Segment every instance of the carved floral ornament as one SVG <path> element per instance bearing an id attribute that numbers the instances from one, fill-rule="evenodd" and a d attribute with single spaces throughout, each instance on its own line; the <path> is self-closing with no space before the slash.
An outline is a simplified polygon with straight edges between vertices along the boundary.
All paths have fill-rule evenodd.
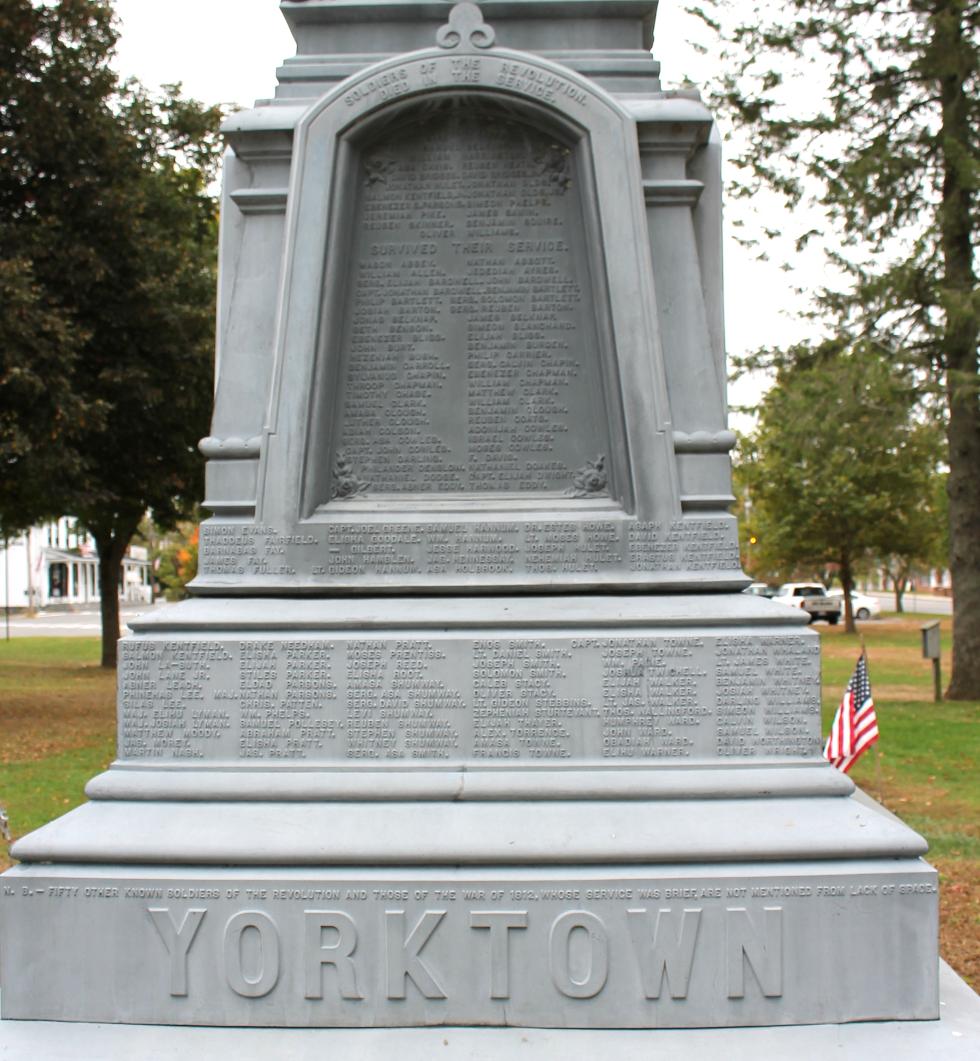
<path id="1" fill-rule="evenodd" d="M 356 473 L 352 464 L 344 453 L 337 453 L 333 473 L 333 483 L 331 493 L 331 500 L 346 500 L 357 496 L 368 490 L 370 484 L 361 480 Z"/>
<path id="2" fill-rule="evenodd" d="M 477 5 L 469 2 L 458 4 L 451 9 L 448 23 L 439 29 L 436 35 L 436 41 L 439 46 L 446 49 L 454 49 L 458 47 L 465 49 L 470 47 L 482 49 L 490 48 L 495 43 L 495 31 L 483 21 L 482 13 Z"/>
<path id="3" fill-rule="evenodd" d="M 606 458 L 604 454 L 600 454 L 595 460 L 586 461 L 584 465 L 573 473 L 573 485 L 565 492 L 567 497 L 582 498 L 600 496 L 608 493 L 608 475 L 606 467 Z"/>

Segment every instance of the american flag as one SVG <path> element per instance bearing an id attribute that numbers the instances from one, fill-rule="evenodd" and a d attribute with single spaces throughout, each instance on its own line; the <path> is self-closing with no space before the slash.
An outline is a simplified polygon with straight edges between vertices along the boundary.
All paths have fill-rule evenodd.
<path id="1" fill-rule="evenodd" d="M 879 737 L 876 714 L 868 676 L 866 657 L 862 652 L 834 718 L 823 755 L 835 766 L 846 774 L 857 760 Z"/>

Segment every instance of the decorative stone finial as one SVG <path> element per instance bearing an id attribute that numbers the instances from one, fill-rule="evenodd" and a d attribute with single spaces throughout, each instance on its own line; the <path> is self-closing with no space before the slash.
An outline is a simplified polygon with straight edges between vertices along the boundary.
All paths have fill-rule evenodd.
<path id="1" fill-rule="evenodd" d="M 483 21 L 482 13 L 476 4 L 466 2 L 455 5 L 450 11 L 448 24 L 439 29 L 436 36 L 436 41 L 439 46 L 446 49 L 473 47 L 483 49 L 491 48 L 495 40 L 495 31 Z"/>

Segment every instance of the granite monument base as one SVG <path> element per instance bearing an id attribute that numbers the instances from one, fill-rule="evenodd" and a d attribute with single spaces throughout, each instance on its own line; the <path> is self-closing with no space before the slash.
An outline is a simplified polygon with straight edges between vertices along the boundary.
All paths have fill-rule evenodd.
<path id="1" fill-rule="evenodd" d="M 678 597 L 496 598 L 477 600 L 194 600 L 137 623 L 122 645 L 119 688 L 120 760 L 88 786 L 92 801 L 19 841 L 13 852 L 23 863 L 3 876 L 1 975 L 4 1019 L 290 1028 L 461 1026 L 594 1029 L 747 1027 L 936 1018 L 937 883 L 921 838 L 861 794 L 820 756 L 817 638 L 798 613 L 755 598 L 732 594 Z"/>
<path id="2" fill-rule="evenodd" d="M 81 1057 L 110 1061 L 183 1061 L 189 1055 L 200 1061 L 266 1061 L 271 1057 L 288 1057 L 294 1061 L 318 1061 L 325 1056 L 384 1061 L 396 1056 L 404 1061 L 429 1061 L 434 1056 L 450 1061 L 491 1061 L 526 1058 L 530 1061 L 592 1061 L 597 1057 L 615 1057 L 619 1061 L 661 1061 L 681 1057 L 696 1057 L 711 1061 L 755 1061 L 760 1058 L 791 1058 L 813 1061 L 831 1056 L 840 1061 L 863 1061 L 872 1056 L 893 1061 L 971 1061 L 980 1054 L 980 998 L 944 963 L 939 963 L 940 1019 L 933 1021 L 897 1021 L 733 1029 L 604 1031 L 508 1028 L 316 1029 L 210 1028 L 91 1024 L 0 1020 L 0 1058 L 44 1057 L 45 1061 L 76 1061 Z"/>
<path id="3" fill-rule="evenodd" d="M 209 1026 L 332 1027 L 482 1026 L 606 1028 L 697 1028 L 762 1026 L 939 1016 L 935 977 L 936 874 L 918 859 L 884 861 L 705 866 L 419 869 L 182 869 L 179 873 L 151 867 L 23 867 L 5 876 L 4 1016 L 22 1019 Z"/>

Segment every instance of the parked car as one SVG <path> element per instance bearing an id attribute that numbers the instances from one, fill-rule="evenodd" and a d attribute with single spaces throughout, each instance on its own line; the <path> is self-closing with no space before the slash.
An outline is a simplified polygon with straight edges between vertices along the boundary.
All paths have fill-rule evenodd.
<path id="1" fill-rule="evenodd" d="M 826 588 L 822 583 L 810 582 L 783 583 L 772 597 L 773 601 L 807 611 L 811 622 L 820 619 L 825 619 L 832 625 L 837 624 L 841 614 L 842 602 L 829 596 Z"/>
<path id="2" fill-rule="evenodd" d="M 769 585 L 763 582 L 754 582 L 742 592 L 754 595 L 770 598 L 774 596 L 776 592 L 776 588 Z"/>
<path id="3" fill-rule="evenodd" d="M 881 613 L 881 604 L 876 598 L 857 592 L 852 592 L 850 596 L 854 618 L 862 621 L 879 617 Z M 843 591 L 839 589 L 829 591 L 828 596 L 841 601 L 842 615 L 844 608 Z"/>

